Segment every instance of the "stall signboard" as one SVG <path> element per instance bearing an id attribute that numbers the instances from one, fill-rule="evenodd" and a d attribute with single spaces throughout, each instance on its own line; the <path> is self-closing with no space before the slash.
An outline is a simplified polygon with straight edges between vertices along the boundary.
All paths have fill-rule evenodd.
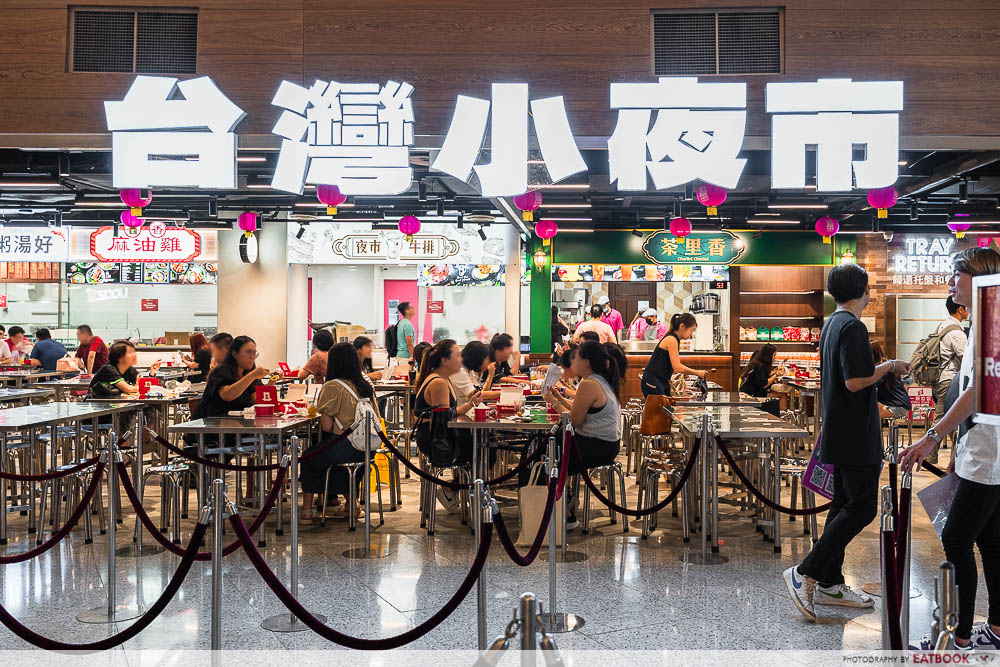
<path id="1" fill-rule="evenodd" d="M 916 234 L 896 234 L 887 245 L 887 271 L 891 278 L 891 284 L 896 286 L 923 285 L 941 285 L 943 290 L 952 271 L 952 255 L 956 252 L 973 245 L 972 239 L 959 239 L 949 234 L 932 235 Z"/>
<path id="2" fill-rule="evenodd" d="M 158 299 L 152 298 L 142 298 L 141 301 L 141 312 L 158 312 Z"/>
<path id="3" fill-rule="evenodd" d="M 0 308 L 7 308 L 7 294 L 2 294 L 4 295 L 0 295 Z"/>
<path id="4" fill-rule="evenodd" d="M 67 260 L 68 246 L 66 233 L 63 229 L 2 227 L 0 231 L 0 261 L 62 262 Z"/>
<path id="5" fill-rule="evenodd" d="M 417 287 L 452 286 L 505 286 L 506 265 L 502 264 L 417 264 Z"/>
<path id="6" fill-rule="evenodd" d="M 408 151 L 416 136 L 412 84 L 390 79 L 382 83 L 341 83 L 332 79 L 317 79 L 308 87 L 282 80 L 271 102 L 282 111 L 272 131 L 282 140 L 271 188 L 301 194 L 306 183 L 336 185 L 347 195 L 393 195 L 408 191 L 413 181 Z M 607 142 L 610 180 L 620 191 L 667 190 L 698 180 L 736 189 L 747 161 L 742 154 L 749 110 L 746 82 L 699 81 L 697 77 L 660 77 L 650 82 L 617 82 L 609 85 L 609 107 L 619 118 Z M 892 185 L 898 177 L 899 116 L 903 108 L 903 81 L 855 81 L 845 78 L 766 83 L 764 111 L 771 119 L 771 176 L 774 189 L 800 189 L 806 186 L 806 153 L 815 145 L 817 191 L 864 190 Z M 105 102 L 107 126 L 112 133 L 113 186 L 235 188 L 236 140 L 233 130 L 245 115 L 207 76 L 179 82 L 175 77 L 137 76 L 123 99 Z M 561 95 L 532 99 L 528 83 L 503 82 L 491 84 L 489 99 L 459 94 L 449 127 L 430 169 L 472 184 L 486 197 L 511 197 L 543 183 L 530 176 L 543 172 L 553 184 L 587 170 Z M 529 146 L 536 142 L 545 169 L 529 170 Z M 863 146 L 864 159 L 854 159 L 856 146 Z"/>
<path id="7" fill-rule="evenodd" d="M 184 263 L 192 261 L 199 256 L 201 239 L 197 232 L 189 229 L 176 227 L 167 227 L 159 238 L 153 235 L 148 227 L 141 227 L 136 236 L 118 235 L 114 226 L 101 227 L 90 234 L 90 254 L 100 262 L 126 262 L 143 263 L 147 262 L 168 263 Z"/>
<path id="8" fill-rule="evenodd" d="M 444 300 L 428 300 L 427 305 L 426 312 L 430 314 L 444 314 L 445 311 L 444 306 Z"/>
<path id="9" fill-rule="evenodd" d="M 911 405 L 910 415 L 914 421 L 925 420 L 928 414 L 933 414 L 935 405 L 934 401 L 932 388 L 928 386 L 914 386 L 907 386 L 907 392 Z"/>
<path id="10" fill-rule="evenodd" d="M 623 265 L 553 264 L 552 282 L 642 282 L 717 282 L 723 285 L 722 290 L 729 282 L 729 267 L 724 265 Z"/>
<path id="11" fill-rule="evenodd" d="M 300 239 L 297 229 L 289 226 L 287 237 L 288 263 L 317 264 L 431 264 L 466 265 L 498 265 L 504 263 L 506 225 L 492 225 L 484 227 L 485 240 L 480 237 L 478 227 L 458 229 L 457 225 L 425 223 L 420 233 L 407 237 L 396 229 L 373 230 L 369 223 L 340 223 L 336 224 L 314 223 L 306 226 Z"/>
<path id="12" fill-rule="evenodd" d="M 73 285 L 124 284 L 164 285 L 169 284 L 194 285 L 214 285 L 218 283 L 218 272 L 216 263 L 154 263 L 76 262 L 66 264 L 65 277 L 66 282 Z"/>
<path id="13" fill-rule="evenodd" d="M 975 422 L 990 425 L 995 428 L 1000 427 L 1000 275 L 993 275 L 973 277 L 974 302 L 973 306 L 974 340 L 974 367 Z"/>
<path id="14" fill-rule="evenodd" d="M 813 232 L 764 232 L 745 230 L 728 230 L 712 232 L 693 232 L 686 238 L 677 238 L 665 230 L 658 230 L 638 237 L 626 231 L 595 231 L 589 234 L 572 234 L 560 235 L 553 239 L 553 264 L 600 264 L 611 265 L 648 264 L 653 263 L 667 265 L 781 265 L 804 266 L 830 265 L 834 263 L 833 244 L 824 244 L 821 237 Z"/>

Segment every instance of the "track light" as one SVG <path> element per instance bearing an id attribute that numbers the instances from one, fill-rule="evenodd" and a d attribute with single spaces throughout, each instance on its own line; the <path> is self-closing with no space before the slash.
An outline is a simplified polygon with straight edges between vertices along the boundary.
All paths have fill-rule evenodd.
<path id="1" fill-rule="evenodd" d="M 959 197 L 959 202 L 963 204 L 968 203 L 968 183 L 966 180 L 962 180 L 958 185 Z"/>
<path id="2" fill-rule="evenodd" d="M 444 200 L 440 198 L 437 202 L 436 213 L 438 217 L 444 217 Z"/>
<path id="3" fill-rule="evenodd" d="M 296 234 L 296 239 L 300 239 L 304 236 L 305 227 L 303 224 L 299 224 L 299 229 Z"/>
<path id="4" fill-rule="evenodd" d="M 464 229 L 464 215 L 463 213 L 459 213 L 457 220 L 457 228 L 460 229 Z"/>
<path id="5" fill-rule="evenodd" d="M 918 204 L 916 200 L 911 200 L 910 205 L 910 220 L 915 221 L 919 219 L 918 208 Z"/>
<path id="6" fill-rule="evenodd" d="M 487 238 L 487 236 L 482 225 L 480 225 L 478 231 L 479 237 L 480 235 L 481 240 L 485 241 Z"/>
<path id="7" fill-rule="evenodd" d="M 894 236 L 894 232 L 890 230 L 884 230 L 882 233 L 884 240 L 888 243 L 892 242 Z"/>
<path id="8" fill-rule="evenodd" d="M 634 227 L 631 231 L 631 233 L 633 236 L 641 238 L 643 235 L 640 231 L 636 230 L 638 229 Z"/>
<path id="9" fill-rule="evenodd" d="M 427 201 L 427 187 L 426 183 L 421 179 L 418 183 L 418 201 L 422 203 Z"/>

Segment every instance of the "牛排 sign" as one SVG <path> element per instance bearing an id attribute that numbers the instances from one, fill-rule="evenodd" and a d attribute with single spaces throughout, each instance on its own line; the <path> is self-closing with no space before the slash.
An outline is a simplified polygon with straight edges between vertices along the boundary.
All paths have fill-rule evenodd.
<path id="1" fill-rule="evenodd" d="M 98 229 L 90 234 L 90 255 L 101 262 L 135 262 L 184 263 L 192 261 L 199 256 L 201 248 L 201 238 L 196 231 L 184 228 L 167 227 L 162 235 L 156 238 L 147 226 L 140 228 L 137 236 L 116 235 L 114 227 L 106 226 Z"/>

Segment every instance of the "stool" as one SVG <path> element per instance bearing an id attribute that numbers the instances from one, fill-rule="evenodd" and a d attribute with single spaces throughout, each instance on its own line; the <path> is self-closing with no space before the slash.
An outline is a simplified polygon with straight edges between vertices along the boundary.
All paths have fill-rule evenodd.
<path id="1" fill-rule="evenodd" d="M 637 444 L 636 434 L 633 430 L 634 426 L 638 425 L 643 411 L 627 407 L 622 409 L 622 430 L 626 453 L 626 471 L 631 473 L 632 469 L 631 462 L 632 456 Z"/>
<path id="2" fill-rule="evenodd" d="M 422 479 L 421 484 L 421 503 L 422 509 L 420 527 L 427 527 L 427 535 L 433 535 L 436 523 L 437 485 Z M 422 456 L 422 470 L 436 477 L 441 477 L 444 471 L 451 470 L 453 480 L 461 484 L 471 485 L 471 469 L 464 465 L 457 465 L 441 467 L 431 466 L 426 458 Z M 469 495 L 468 488 L 458 490 L 461 512 L 461 525 L 467 525 L 469 516 Z"/>
<path id="3" fill-rule="evenodd" d="M 595 472 L 605 479 L 609 500 L 613 503 L 617 503 L 613 476 L 617 476 L 619 490 L 621 498 L 621 506 L 627 508 L 627 500 L 625 490 L 625 475 L 620 462 L 616 461 L 610 464 L 589 468 L 583 473 L 592 476 Z M 590 507 L 590 485 L 584 485 L 583 496 L 583 510 L 582 533 L 589 534 Z M 609 507 L 610 524 L 617 524 L 616 512 Z M 623 532 L 628 533 L 628 516 L 622 513 L 623 527 Z"/>
<path id="4" fill-rule="evenodd" d="M 161 478 L 161 482 L 166 485 L 167 491 L 164 495 L 159 528 L 161 533 L 166 533 L 168 526 L 168 515 L 172 514 L 172 521 L 173 529 L 170 534 L 171 540 L 174 544 L 180 544 L 181 519 L 182 489 L 184 489 L 183 500 L 184 509 L 183 513 L 186 517 L 189 495 L 186 491 L 186 486 L 189 479 L 194 483 L 195 479 L 194 472 L 190 465 L 183 463 L 174 463 L 165 465 L 147 468 L 143 474 L 143 493 L 140 497 L 140 504 L 143 500 L 147 486 L 146 481 L 149 477 L 157 476 Z M 198 506 L 201 507 L 201 499 L 198 497 Z"/>
<path id="5" fill-rule="evenodd" d="M 780 469 L 780 474 L 790 476 L 792 485 L 791 498 L 791 505 L 793 509 L 797 509 L 797 493 L 799 485 L 805 474 L 806 466 L 796 460 L 786 460 L 782 459 Z M 811 514 L 803 522 L 803 534 L 812 534 L 814 543 L 818 538 L 818 523 L 816 514 Z M 815 493 L 802 486 L 802 503 L 804 509 L 815 508 Z M 789 515 L 789 522 L 796 521 L 796 515 Z"/>
<path id="6" fill-rule="evenodd" d="M 49 522 L 53 527 L 52 532 L 57 532 L 61 527 L 61 508 L 64 497 L 69 505 L 77 496 L 82 500 L 84 493 L 92 478 L 96 467 L 92 466 L 72 474 L 54 479 L 44 480 L 41 487 L 41 504 L 39 512 L 39 525 L 36 536 L 36 545 L 42 544 L 42 537 L 47 498 L 50 494 L 52 501 L 51 518 Z M 86 510 L 83 512 L 85 532 L 85 544 L 93 543 L 93 531 L 90 511 Z M 57 467 L 53 471 L 62 471 L 70 469 L 80 462 Z M 67 515 L 71 514 L 67 507 Z M 92 498 L 91 503 L 96 499 Z"/>
<path id="7" fill-rule="evenodd" d="M 347 504 L 349 524 L 348 530 L 352 532 L 356 530 L 358 517 L 356 512 L 357 500 L 357 485 L 355 481 L 357 472 L 364 466 L 364 461 L 337 464 L 326 469 L 323 495 L 321 503 L 321 515 L 320 519 L 321 527 L 325 525 L 329 480 L 330 474 L 334 467 L 342 467 L 347 470 L 349 477 L 348 487 L 349 491 Z M 369 481 L 370 477 L 370 471 L 374 469 L 376 478 L 377 500 L 380 520 L 379 525 L 384 524 L 380 474 L 377 466 L 370 460 L 369 467 L 369 474 L 363 478 L 364 491 L 370 495 Z M 371 521 L 370 517 L 366 516 L 366 521 Z"/>
<path id="8" fill-rule="evenodd" d="M 683 475 L 683 465 L 661 459 L 647 459 L 643 464 L 642 486 L 640 488 L 640 506 L 647 510 L 655 505 L 658 501 L 659 478 L 664 475 L 669 479 L 672 489 L 677 487 Z M 690 527 L 688 519 L 688 508 L 690 504 L 685 497 L 681 503 L 683 542 L 690 542 Z M 658 525 L 657 514 L 650 515 L 643 515 L 642 526 L 642 539 L 647 539 L 651 528 L 655 529 Z M 677 501 L 676 496 L 672 502 L 672 513 L 674 517 L 678 516 Z"/>

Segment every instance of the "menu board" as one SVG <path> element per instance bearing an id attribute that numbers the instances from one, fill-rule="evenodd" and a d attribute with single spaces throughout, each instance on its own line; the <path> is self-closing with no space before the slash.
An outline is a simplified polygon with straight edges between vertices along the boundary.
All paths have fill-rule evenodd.
<path id="1" fill-rule="evenodd" d="M 506 265 L 502 264 L 418 264 L 417 279 L 417 284 L 422 287 L 439 286 L 503 286 L 505 282 L 505 275 Z"/>
<path id="2" fill-rule="evenodd" d="M 218 284 L 217 263 L 113 263 L 79 262 L 66 264 L 66 282 L 73 284 L 135 284 L 154 285 L 177 284 L 197 285 L 202 284 Z"/>
<path id="3" fill-rule="evenodd" d="M 2 261 L 0 265 L 0 282 L 59 282 L 59 263 L 47 262 L 10 262 Z"/>
<path id="4" fill-rule="evenodd" d="M 727 266 L 719 265 L 610 265 L 560 264 L 553 266 L 552 282 L 571 282 L 640 281 L 663 282 L 691 282 L 718 281 L 729 282 L 729 270 Z"/>

